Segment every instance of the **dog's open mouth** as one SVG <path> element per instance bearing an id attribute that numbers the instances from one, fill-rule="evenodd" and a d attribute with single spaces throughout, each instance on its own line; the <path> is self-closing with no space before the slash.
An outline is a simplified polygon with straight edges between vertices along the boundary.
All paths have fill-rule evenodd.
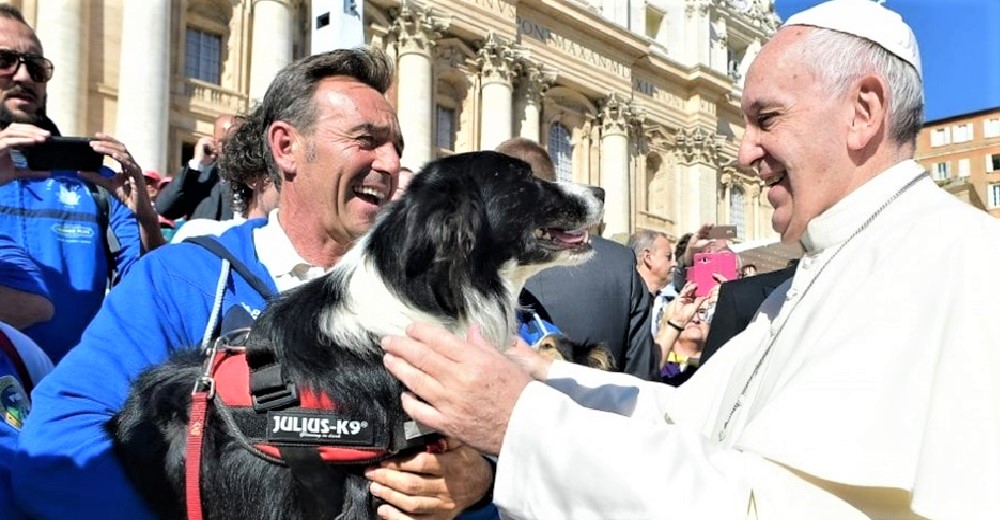
<path id="1" fill-rule="evenodd" d="M 535 236 L 542 244 L 555 249 L 564 250 L 579 249 L 588 247 L 590 243 L 589 234 L 586 229 L 570 230 L 552 227 L 546 227 L 535 230 Z"/>

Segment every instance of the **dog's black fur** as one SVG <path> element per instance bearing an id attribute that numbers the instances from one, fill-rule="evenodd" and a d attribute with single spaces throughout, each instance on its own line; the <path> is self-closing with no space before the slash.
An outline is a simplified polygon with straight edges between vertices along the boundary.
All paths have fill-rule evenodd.
<path id="1" fill-rule="evenodd" d="M 532 176 L 526 163 L 490 151 L 455 155 L 432 163 L 413 179 L 404 197 L 385 208 L 375 224 L 330 274 L 286 293 L 273 301 L 254 324 L 247 344 L 271 346 L 291 382 L 332 397 L 340 414 L 365 418 L 383 438 L 389 435 L 389 426 L 405 417 L 400 402 L 401 384 L 384 369 L 378 339 L 387 334 L 400 334 L 411 321 L 432 321 L 461 334 L 472 324 L 482 325 L 484 336 L 496 345 L 506 345 L 515 332 L 515 301 L 526 278 L 549 265 L 579 263 L 589 257 L 589 245 L 569 239 L 551 241 L 545 229 L 579 230 L 592 225 L 601 217 L 601 190 L 545 182 Z M 162 518 L 185 519 L 184 464 L 191 390 L 205 360 L 200 352 L 187 351 L 144 373 L 134 384 L 124 408 L 108 425 L 124 467 L 144 496 Z M 204 515 L 207 519 L 334 518 L 333 513 L 317 511 L 287 468 L 261 460 L 236 443 L 214 406 L 210 406 L 203 450 L 202 481 Z M 331 472 L 348 472 L 341 520 L 375 518 L 362 466 L 328 466 Z"/>

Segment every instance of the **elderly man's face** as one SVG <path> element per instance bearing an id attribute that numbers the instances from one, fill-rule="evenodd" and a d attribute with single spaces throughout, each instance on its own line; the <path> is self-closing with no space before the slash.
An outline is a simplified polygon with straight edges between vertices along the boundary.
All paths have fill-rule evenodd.
<path id="1" fill-rule="evenodd" d="M 353 79 L 337 77 L 325 79 L 318 86 L 312 100 L 317 112 L 314 125 L 295 152 L 297 168 L 294 179 L 282 188 L 282 203 L 284 208 L 286 192 L 295 199 L 286 201 L 299 207 L 295 210 L 317 217 L 329 236 L 339 244 L 349 244 L 369 229 L 374 221 L 377 210 L 389 201 L 397 182 L 402 148 L 401 134 L 395 112 L 383 95 L 370 87 Z"/>
<path id="2" fill-rule="evenodd" d="M 795 46 L 810 28 L 793 26 L 781 30 L 762 50 L 748 71 L 742 101 L 746 129 L 740 146 L 739 161 L 743 166 L 753 166 L 768 188 L 767 198 L 775 209 L 771 224 L 786 243 L 799 241 L 809 221 L 833 205 L 847 193 L 851 172 L 847 151 L 847 131 L 853 115 L 853 105 L 845 97 L 833 98 L 825 91 L 821 82 L 806 66 Z"/>
<path id="3" fill-rule="evenodd" d="M 12 122 L 33 123 L 36 119 L 39 110 L 44 104 L 47 82 L 34 80 L 29 73 L 27 63 L 18 63 L 12 72 L 0 75 L 0 98 L 3 110 Z M 37 56 L 42 56 L 42 50 L 35 39 L 31 29 L 18 21 L 0 17 L 0 49 L 7 49 Z"/>

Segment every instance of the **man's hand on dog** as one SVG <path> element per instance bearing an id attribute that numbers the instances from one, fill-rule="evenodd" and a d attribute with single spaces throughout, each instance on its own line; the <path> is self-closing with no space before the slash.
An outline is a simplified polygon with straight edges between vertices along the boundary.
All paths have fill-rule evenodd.
<path id="1" fill-rule="evenodd" d="M 408 337 L 388 336 L 381 341 L 385 351 L 384 361 L 386 368 L 410 390 L 402 395 L 403 408 L 411 418 L 448 436 L 456 438 L 485 453 L 495 455 L 499 453 L 511 414 L 518 397 L 531 380 L 531 376 L 521 367 L 492 346 L 488 345 L 476 328 L 470 331 L 467 341 L 437 326 L 417 323 L 407 327 Z"/>
<path id="2" fill-rule="evenodd" d="M 409 457 L 384 461 L 380 466 L 367 470 L 366 477 L 373 482 L 370 487 L 372 494 L 386 501 L 377 511 L 379 517 L 388 520 L 425 519 L 452 519 L 465 509 L 479 501 L 487 492 L 494 478 L 493 471 L 489 463 L 475 450 L 454 439 L 448 439 L 446 451 L 439 453 L 421 452 Z"/>

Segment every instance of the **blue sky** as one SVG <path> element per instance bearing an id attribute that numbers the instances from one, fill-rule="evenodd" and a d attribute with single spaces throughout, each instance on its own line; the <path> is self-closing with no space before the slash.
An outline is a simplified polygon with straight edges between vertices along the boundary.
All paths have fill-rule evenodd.
<path id="1" fill-rule="evenodd" d="M 925 85 L 926 119 L 933 120 L 988 108 L 1000 106 L 1000 0 L 886 0 L 885 6 L 899 13 L 915 32 L 922 59 Z M 775 6 L 782 20 L 797 12 L 817 4 L 822 0 L 776 0 Z"/>

